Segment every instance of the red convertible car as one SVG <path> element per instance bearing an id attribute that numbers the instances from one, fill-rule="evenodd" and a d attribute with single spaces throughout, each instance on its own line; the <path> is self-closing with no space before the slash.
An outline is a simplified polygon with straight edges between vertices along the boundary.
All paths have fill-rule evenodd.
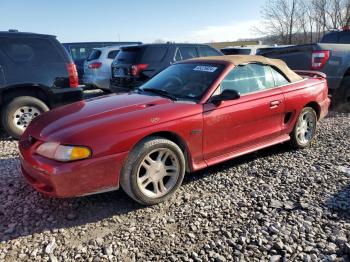
<path id="1" fill-rule="evenodd" d="M 124 94 L 114 94 L 68 105 L 46 113 L 33 120 L 21 138 L 19 144 L 22 172 L 27 181 L 38 191 L 53 197 L 71 197 L 97 193 L 117 189 L 121 186 L 128 195 L 138 202 L 148 205 L 155 204 L 166 200 L 178 189 L 186 172 L 192 172 L 223 161 L 279 143 L 289 141 L 294 148 L 308 147 L 315 136 L 317 122 L 327 114 L 330 103 L 325 75 L 315 72 L 295 72 L 289 69 L 284 62 L 257 56 L 223 56 L 188 60 L 173 64 L 135 91 Z"/>

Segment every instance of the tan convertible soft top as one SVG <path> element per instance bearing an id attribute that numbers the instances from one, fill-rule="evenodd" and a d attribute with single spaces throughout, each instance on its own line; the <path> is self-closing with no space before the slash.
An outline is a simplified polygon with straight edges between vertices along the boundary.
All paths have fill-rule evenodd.
<path id="1" fill-rule="evenodd" d="M 303 78 L 297 74 L 288 67 L 284 61 L 277 59 L 272 59 L 261 56 L 249 55 L 226 55 L 224 56 L 218 56 L 204 57 L 191 59 L 191 61 L 202 60 L 206 60 L 221 61 L 225 61 L 233 64 L 236 66 L 249 63 L 260 63 L 273 66 L 283 73 L 288 79 L 291 82 L 296 82 L 302 80 Z"/>

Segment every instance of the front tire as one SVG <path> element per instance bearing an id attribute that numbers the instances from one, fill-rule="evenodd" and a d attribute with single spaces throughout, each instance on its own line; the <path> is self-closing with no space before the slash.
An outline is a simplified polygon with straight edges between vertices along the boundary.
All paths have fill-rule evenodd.
<path id="1" fill-rule="evenodd" d="M 293 130 L 291 134 L 291 144 L 293 148 L 298 149 L 302 149 L 308 147 L 311 143 L 314 138 L 316 133 L 317 123 L 317 115 L 314 109 L 310 107 L 305 107 L 301 112 L 296 122 Z"/>
<path id="2" fill-rule="evenodd" d="M 154 205 L 165 201 L 171 197 L 180 186 L 184 177 L 185 171 L 185 160 L 184 155 L 179 146 L 170 140 L 159 137 L 149 137 L 138 143 L 130 153 L 122 171 L 120 183 L 124 191 L 132 198 L 136 201 L 144 205 Z"/>
<path id="3" fill-rule="evenodd" d="M 3 109 L 2 114 L 2 124 L 6 132 L 15 139 L 19 139 L 19 138 L 27 127 L 31 121 L 33 119 L 43 113 L 49 110 L 48 106 L 43 102 L 35 97 L 27 96 L 21 96 L 15 98 L 6 104 Z"/>

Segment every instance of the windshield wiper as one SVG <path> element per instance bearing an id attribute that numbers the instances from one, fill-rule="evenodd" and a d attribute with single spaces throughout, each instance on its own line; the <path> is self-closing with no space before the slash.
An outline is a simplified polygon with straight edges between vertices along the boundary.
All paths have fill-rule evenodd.
<path id="1" fill-rule="evenodd" d="M 169 98 L 174 101 L 175 101 L 179 100 L 173 95 L 169 93 L 165 90 L 158 89 L 154 88 L 140 88 L 138 89 L 142 92 L 148 92 L 156 94 L 164 97 Z"/>

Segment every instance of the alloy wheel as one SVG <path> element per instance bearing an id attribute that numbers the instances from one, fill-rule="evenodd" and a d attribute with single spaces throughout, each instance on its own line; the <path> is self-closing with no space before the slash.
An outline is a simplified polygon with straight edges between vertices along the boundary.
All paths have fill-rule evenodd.
<path id="1" fill-rule="evenodd" d="M 299 117 L 297 125 L 296 132 L 297 138 L 301 144 L 307 144 L 313 137 L 315 132 L 316 126 L 316 121 L 312 112 L 306 111 Z"/>
<path id="2" fill-rule="evenodd" d="M 137 184 L 141 192 L 146 196 L 152 198 L 158 198 L 163 196 L 170 192 L 174 187 L 180 175 L 180 165 L 179 160 L 175 153 L 171 150 L 167 148 L 159 148 L 152 151 L 145 156 L 142 160 L 138 168 L 137 177 Z"/>

